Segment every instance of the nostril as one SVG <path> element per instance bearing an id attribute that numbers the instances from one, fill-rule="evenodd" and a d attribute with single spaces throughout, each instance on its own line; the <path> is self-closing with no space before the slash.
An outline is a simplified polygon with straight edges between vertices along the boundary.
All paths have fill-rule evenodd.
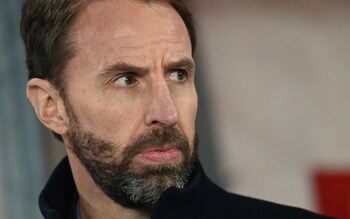
<path id="1" fill-rule="evenodd" d="M 176 124 L 178 120 L 179 116 L 179 112 L 178 112 L 177 108 L 176 108 L 173 113 L 169 115 L 168 119 L 169 123 L 174 123 Z"/>

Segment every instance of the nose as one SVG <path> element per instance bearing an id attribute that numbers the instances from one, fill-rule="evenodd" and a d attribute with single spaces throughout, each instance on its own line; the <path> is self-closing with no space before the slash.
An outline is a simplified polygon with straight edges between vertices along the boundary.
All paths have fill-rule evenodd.
<path id="1" fill-rule="evenodd" d="M 177 106 L 165 81 L 152 87 L 151 92 L 150 101 L 146 109 L 145 116 L 145 122 L 147 126 L 171 127 L 175 126 L 179 119 L 179 112 Z"/>

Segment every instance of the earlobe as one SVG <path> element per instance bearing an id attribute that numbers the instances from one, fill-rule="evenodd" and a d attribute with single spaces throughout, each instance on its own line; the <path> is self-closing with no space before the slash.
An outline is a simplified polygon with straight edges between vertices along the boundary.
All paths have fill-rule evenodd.
<path id="1" fill-rule="evenodd" d="M 33 106 L 37 116 L 42 123 L 48 128 L 58 134 L 62 135 L 66 134 L 68 129 L 67 120 L 65 112 L 64 113 L 59 109 L 64 109 L 63 102 L 57 90 L 49 81 L 43 79 L 35 78 L 28 81 L 27 86 L 27 97 Z"/>

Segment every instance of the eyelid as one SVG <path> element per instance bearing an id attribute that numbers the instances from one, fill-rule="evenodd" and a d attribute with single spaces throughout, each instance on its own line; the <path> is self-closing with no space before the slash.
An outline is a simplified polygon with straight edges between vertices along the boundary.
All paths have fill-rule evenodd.
<path id="1" fill-rule="evenodd" d="M 178 72 L 180 72 L 184 78 L 182 79 L 177 80 L 180 82 L 184 82 L 185 81 L 190 77 L 190 72 L 189 74 L 188 70 L 181 68 L 177 68 L 179 69 L 174 69 L 170 71 L 169 72 L 169 78 L 173 73 Z"/>
<path id="2" fill-rule="evenodd" d="M 179 69 L 175 69 L 171 71 L 174 72 L 179 72 L 184 73 L 188 76 L 189 73 L 187 69 L 177 68 Z"/>
<path id="3" fill-rule="evenodd" d="M 104 84 L 107 85 L 107 84 L 111 84 L 116 83 L 117 85 L 117 81 L 122 78 L 127 76 L 131 76 L 132 77 L 134 81 L 133 84 L 135 84 L 139 83 L 137 79 L 137 75 L 139 75 L 135 72 L 122 72 L 120 73 L 115 73 L 115 74 L 110 76 L 110 78 L 108 78 Z M 132 87 L 132 85 L 125 85 L 125 87 Z M 124 86 L 122 85 L 120 84 L 120 86 Z"/>

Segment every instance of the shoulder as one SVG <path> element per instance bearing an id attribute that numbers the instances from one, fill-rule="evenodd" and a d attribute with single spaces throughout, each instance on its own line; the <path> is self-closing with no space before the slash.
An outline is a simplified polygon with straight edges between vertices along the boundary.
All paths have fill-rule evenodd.
<path id="1" fill-rule="evenodd" d="M 235 194 L 229 193 L 216 186 L 215 192 L 211 194 L 215 197 L 211 200 L 211 210 L 207 213 L 215 215 L 215 218 L 242 218 L 246 219 L 255 218 L 267 218 L 272 219 L 276 218 L 291 219 L 329 219 L 332 217 L 327 217 L 299 208 L 282 205 L 271 202 Z"/>

